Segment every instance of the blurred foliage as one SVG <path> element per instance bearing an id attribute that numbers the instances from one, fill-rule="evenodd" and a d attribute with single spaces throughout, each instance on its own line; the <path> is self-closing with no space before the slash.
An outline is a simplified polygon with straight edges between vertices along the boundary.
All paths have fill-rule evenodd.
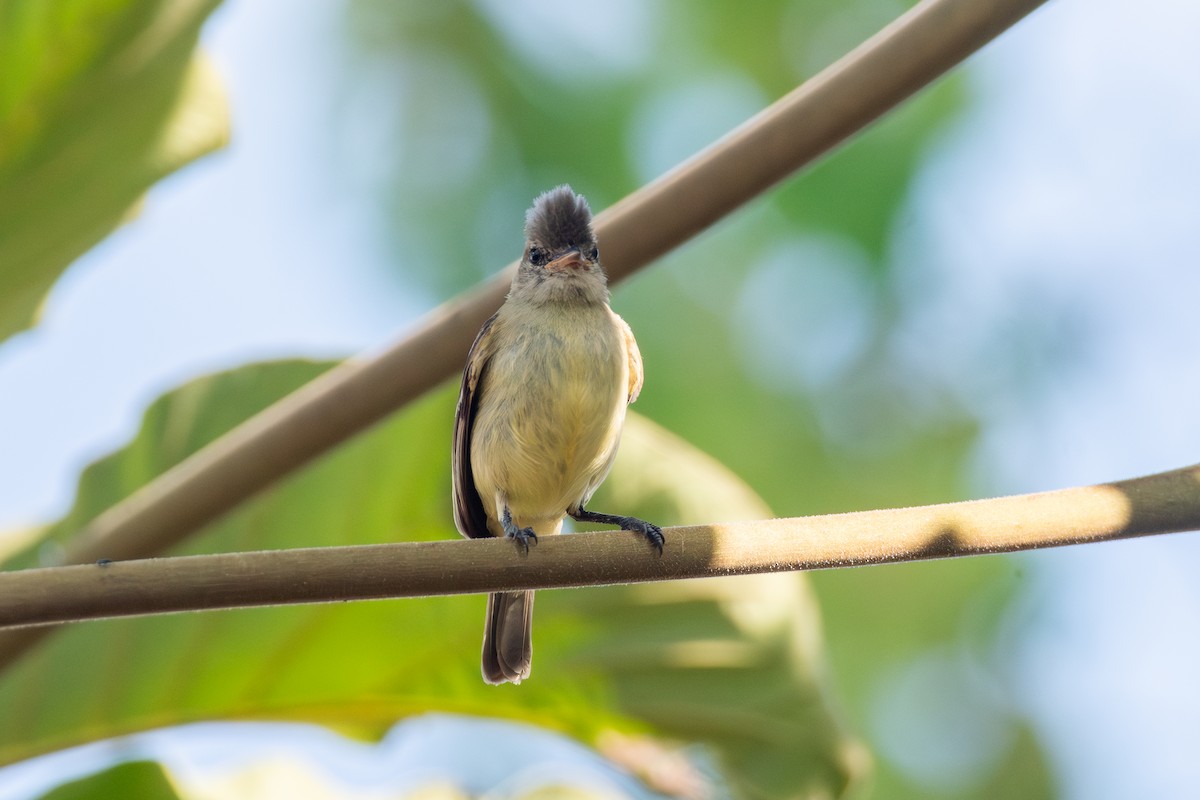
<path id="1" fill-rule="evenodd" d="M 94 798 L 136 798 L 140 800 L 180 800 L 181 796 L 176 791 L 160 765 L 146 761 L 134 761 L 119 764 L 96 774 L 66 783 L 41 796 L 38 800 L 90 800 Z"/>
<path id="2" fill-rule="evenodd" d="M 373 789 L 360 790 L 324 776 L 312 763 L 290 758 L 274 758 L 225 773 L 202 776 L 168 776 L 160 764 L 142 761 L 124 763 L 60 786 L 37 800 L 85 800 L 92 797 L 110 800 L 252 800 L 357 800 L 384 800 L 471 800 L 481 797 L 511 800 L 621 800 L 622 796 L 611 791 L 556 781 L 504 793 L 471 793 L 451 782 L 432 781 L 411 790 L 382 793 Z"/>
<path id="3" fill-rule="evenodd" d="M 344 125 L 368 124 L 380 130 L 378 150 L 362 156 L 380 173 L 380 198 L 391 207 L 395 238 L 408 277 L 419 269 L 423 280 L 447 293 L 460 289 L 520 252 L 520 213 L 534 194 L 563 181 L 588 195 L 594 208 L 603 208 L 674 165 L 878 30 L 906 7 L 890 0 L 856 2 L 771 0 L 753 5 L 627 2 L 592 8 L 543 2 L 447 2 L 435 6 L 350 0 L 350 30 L 361 46 L 348 69 Z M 932 124 L 955 105 L 957 92 L 943 88 L 854 144 L 854 167 L 843 169 L 844 160 L 827 162 L 774 200 L 790 218 L 848 233 L 879 254 L 917 154 Z M 388 97 L 389 108 L 380 113 L 379 95 Z"/>
<path id="4" fill-rule="evenodd" d="M 503 717 L 539 724 L 593 742 L 609 730 L 650 733 L 710 747 L 731 784 L 745 797 L 835 797 L 862 775 L 866 760 L 858 746 L 846 738 L 827 701 L 817 609 L 801 575 L 783 574 L 542 594 L 538 602 L 535 676 L 520 687 L 486 687 L 478 672 L 484 598 L 464 596 L 395 602 L 276 608 L 102 622 L 66 629 L 0 676 L 0 762 L 8 762 L 91 740 L 172 724 L 207 719 L 307 721 L 360 737 L 379 737 L 398 719 L 435 710 Z M 182 552 L 217 552 L 455 537 L 449 513 L 449 445 L 455 393 L 442 390 L 273 488 L 187 543 Z M 195 381 L 157 401 L 146 414 L 140 434 L 125 448 L 84 470 L 73 511 L 30 550 L 2 566 L 30 566 L 89 520 L 232 426 L 324 371 L 326 364 L 285 362 L 252 366 Z M 769 516 L 766 506 L 724 467 L 650 422 L 632 418 L 605 499 L 621 503 L 621 511 L 670 522 Z"/>
<path id="5" fill-rule="evenodd" d="M 45 294 L 67 266 L 129 216 L 148 187 L 176 169 L 225 143 L 228 123 L 223 91 L 211 67 L 194 52 L 200 27 L 219 0 L 180 3 L 174 0 L 0 0 L 0 340 L 32 324 Z"/>
<path id="6" fill-rule="evenodd" d="M 349 29 L 359 46 L 347 67 L 347 126 L 366 121 L 355 109 L 378 109 L 381 92 L 395 108 L 374 122 L 381 148 L 364 158 L 379 169 L 374 190 L 392 212 L 391 242 L 404 276 L 448 296 L 519 255 L 521 218 L 530 198 L 549 186 L 568 181 L 601 209 L 689 156 L 862 41 L 904 10 L 904 5 L 884 1 L 775 0 L 758 4 L 616 3 L 601 10 L 541 2 L 455 2 L 432 8 L 367 0 L 352 0 Z M 961 499 L 979 424 L 952 392 L 905 364 L 895 337 L 906 312 L 891 243 L 908 224 L 906 203 L 912 180 L 935 136 L 964 104 L 965 83 L 950 75 L 796 178 L 617 289 L 613 304 L 635 329 L 646 361 L 647 385 L 637 408 L 714 456 L 751 484 L 777 512 L 790 516 Z M 998 615 L 973 613 L 981 604 L 1001 610 L 1020 580 L 1008 559 L 995 558 L 818 574 L 837 686 L 856 729 L 869 737 L 877 756 L 873 797 L 1048 796 L 1052 785 L 1031 731 L 1004 696 L 1000 679 L 958 681 L 965 701 L 1002 735 L 977 746 L 988 753 L 957 784 L 931 782 L 888 756 L 896 745 L 878 725 L 878 708 L 898 673 L 930 651 L 971 651 L 963 662 L 991 675 L 990 643 Z M 941 730 L 947 752 L 973 736 L 972 730 Z"/>

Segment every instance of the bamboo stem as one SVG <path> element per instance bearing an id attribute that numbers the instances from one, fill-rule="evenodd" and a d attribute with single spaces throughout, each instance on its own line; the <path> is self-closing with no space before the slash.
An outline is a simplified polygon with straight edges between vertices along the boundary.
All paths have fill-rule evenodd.
<path id="1" fill-rule="evenodd" d="M 865 565 L 1016 551 L 1200 529 L 1200 465 L 1112 484 L 968 502 L 822 516 L 670 528 L 661 559 L 637 534 L 604 532 L 545 537 L 526 555 L 507 539 L 454 540 L 162 558 L 0 573 L 0 626 L 31 626 L 89 619 L 255 606 L 570 587 Z"/>

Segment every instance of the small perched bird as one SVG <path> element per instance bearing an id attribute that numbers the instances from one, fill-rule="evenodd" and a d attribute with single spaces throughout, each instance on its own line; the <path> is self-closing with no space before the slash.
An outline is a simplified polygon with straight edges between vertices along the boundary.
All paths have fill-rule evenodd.
<path id="1" fill-rule="evenodd" d="M 609 293 L 586 200 L 564 184 L 539 196 L 526 216 L 524 253 L 503 307 L 484 324 L 470 350 L 463 375 L 455 419 L 452 464 L 455 523 L 464 537 L 508 537 L 525 550 L 541 536 L 560 532 L 565 514 L 579 521 L 611 524 L 642 534 L 661 554 L 664 540 L 660 527 L 636 518 L 593 512 L 584 508 L 610 470 L 616 454 L 628 404 L 636 400 L 643 382 L 642 358 L 629 326 L 609 307 Z M 482 657 L 483 678 L 489 684 L 518 683 L 530 674 L 533 591 L 489 594 Z"/>

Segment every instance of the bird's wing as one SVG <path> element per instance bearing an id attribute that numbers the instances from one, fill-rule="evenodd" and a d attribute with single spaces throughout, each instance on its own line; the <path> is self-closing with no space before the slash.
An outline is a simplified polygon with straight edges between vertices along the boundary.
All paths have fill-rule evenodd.
<path id="1" fill-rule="evenodd" d="M 627 402 L 632 403 L 637 399 L 642 388 L 644 378 L 642 357 L 632 331 L 628 324 L 619 316 L 614 313 L 613 315 L 621 328 L 625 341 L 629 365 L 629 380 Z"/>
<path id="2" fill-rule="evenodd" d="M 487 526 L 487 516 L 474 482 L 470 456 L 472 430 L 478 403 L 479 389 L 492 353 L 492 327 L 498 315 L 493 315 L 484 323 L 469 352 L 464 370 L 455 417 L 452 458 L 452 477 L 455 524 L 462 536 L 478 538 L 492 536 Z"/>

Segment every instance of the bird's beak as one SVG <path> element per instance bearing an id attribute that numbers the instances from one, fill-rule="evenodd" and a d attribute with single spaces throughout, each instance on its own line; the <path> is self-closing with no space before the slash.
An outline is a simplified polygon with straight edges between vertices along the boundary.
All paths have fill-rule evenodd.
<path id="1" fill-rule="evenodd" d="M 546 266 L 547 271 L 552 272 L 564 272 L 570 269 L 581 269 L 585 267 L 585 263 L 580 253 L 577 249 L 572 249 L 561 256 L 549 262 Z"/>

